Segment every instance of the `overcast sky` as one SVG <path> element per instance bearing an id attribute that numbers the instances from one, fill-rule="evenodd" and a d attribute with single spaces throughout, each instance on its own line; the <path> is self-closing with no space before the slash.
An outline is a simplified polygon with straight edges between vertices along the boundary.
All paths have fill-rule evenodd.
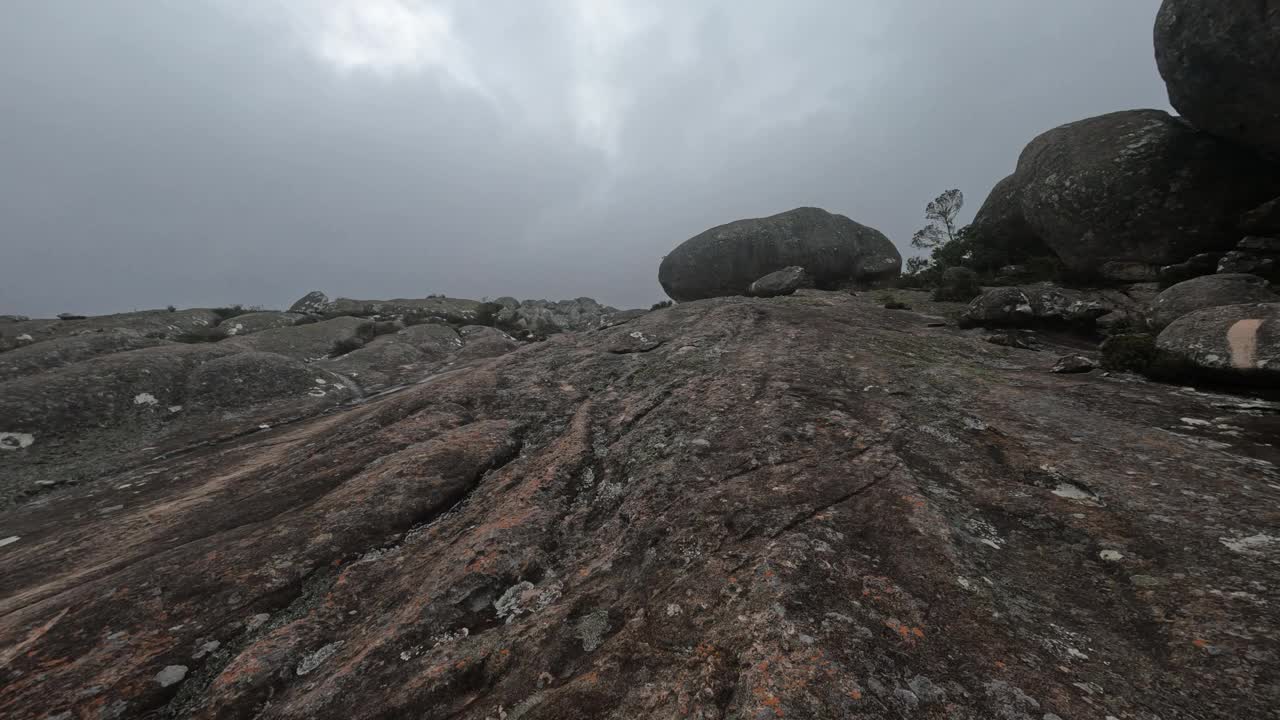
<path id="1" fill-rule="evenodd" d="M 715 224 L 814 204 L 884 231 L 905 251 L 929 198 L 952 186 L 967 193 L 967 219 L 1031 137 L 1055 125 L 1112 110 L 1168 106 L 1153 60 L 1151 31 L 1159 0 L 968 0 L 651 0 L 5 0 L 0 23 L 0 313 L 106 312 L 148 307 L 242 303 L 284 307 L 311 288 L 349 297 L 494 296 L 565 298 L 587 295 L 617 306 L 645 306 L 664 297 L 655 279 L 660 257 L 681 241 Z"/>

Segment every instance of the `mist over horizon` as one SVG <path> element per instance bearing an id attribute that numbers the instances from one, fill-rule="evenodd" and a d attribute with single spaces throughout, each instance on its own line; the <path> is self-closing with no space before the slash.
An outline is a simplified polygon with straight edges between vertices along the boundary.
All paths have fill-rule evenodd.
<path id="1" fill-rule="evenodd" d="M 1032 137 L 1052 127 L 1101 113 L 1142 107 L 1169 108 L 1152 55 L 1151 31 L 1158 0 L 1037 5 L 1001 0 L 959 5 L 932 0 L 898 8 L 867 1 L 644 3 L 628 0 L 461 3 L 447 0 L 197 0 L 184 3 L 16 1 L 0 29 L 0 94 L 6 105 L 0 139 L 0 312 L 42 316 L 240 303 L 281 309 L 309 290 L 357 298 L 448 296 L 564 299 L 587 295 L 615 307 L 645 307 L 665 297 L 656 280 L 659 259 L 678 243 L 712 226 L 804 206 L 819 206 L 884 231 L 907 257 L 927 201 L 952 186 L 966 193 L 966 221 Z"/>

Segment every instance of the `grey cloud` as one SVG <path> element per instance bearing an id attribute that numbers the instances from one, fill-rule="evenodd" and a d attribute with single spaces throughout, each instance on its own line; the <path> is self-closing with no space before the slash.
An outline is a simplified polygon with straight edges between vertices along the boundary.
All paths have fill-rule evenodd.
<path id="1" fill-rule="evenodd" d="M 363 7 L 436 8 L 451 21 L 431 45 L 404 38 L 394 51 L 421 61 L 402 68 L 337 67 L 315 50 L 323 19 L 346 0 L 139 2 L 127 0 L 23 0 L 8 7 L 0 33 L 0 158 L 0 311 L 37 314 L 239 302 L 280 306 L 313 287 L 352 296 L 411 296 L 441 291 L 460 296 L 594 297 L 619 306 L 646 305 L 662 297 L 656 281 L 657 260 L 675 244 L 713 224 L 815 204 L 878 227 L 905 249 L 926 201 L 947 186 L 964 189 L 972 212 L 1032 136 L 1057 124 L 1110 110 L 1167 105 L 1152 57 L 1150 34 L 1158 0 L 1027 3 L 1022 0 L 896 3 L 860 2 L 544 2 L 428 3 L 415 0 L 368 0 Z"/>

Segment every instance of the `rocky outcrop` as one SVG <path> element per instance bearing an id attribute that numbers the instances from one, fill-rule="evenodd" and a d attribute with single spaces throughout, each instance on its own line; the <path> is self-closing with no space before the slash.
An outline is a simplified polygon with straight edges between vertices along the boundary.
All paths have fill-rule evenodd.
<path id="1" fill-rule="evenodd" d="M 1171 105 L 1198 128 L 1265 153 L 1280 156 L 1280 90 L 1275 79 L 1280 76 L 1280 54 L 1275 41 L 1280 35 L 1280 10 L 1273 0 L 1164 0 L 1156 20 L 1154 35 L 1157 65 L 1167 87 Z"/>
<path id="2" fill-rule="evenodd" d="M 659 271 L 659 282 L 670 297 L 681 302 L 713 297 L 748 294 L 751 283 L 769 273 L 791 266 L 802 266 L 813 278 L 817 287 L 829 289 L 858 284 L 871 284 L 895 278 L 901 270 L 901 256 L 891 242 L 880 232 L 849 219 L 817 208 L 799 208 L 768 217 L 736 221 L 710 229 L 684 242 L 663 258 Z"/>
<path id="3" fill-rule="evenodd" d="M 308 322 L 313 319 L 304 314 L 293 312 L 257 311 L 234 316 L 220 323 L 218 327 L 223 329 L 227 336 L 242 336 L 277 328 L 290 327 Z"/>
<path id="4" fill-rule="evenodd" d="M 352 317 L 338 317 L 332 319 L 305 325 L 264 330 L 244 337 L 237 337 L 225 342 L 242 348 L 282 355 L 300 360 L 308 361 L 349 352 L 375 338 L 375 323 L 370 320 Z"/>
<path id="5" fill-rule="evenodd" d="M 330 301 L 327 295 L 320 291 L 317 290 L 309 292 L 290 306 L 289 312 L 303 314 L 323 314 Z"/>
<path id="6" fill-rule="evenodd" d="M 1149 326 L 1158 332 L 1179 318 L 1200 309 L 1228 305 L 1280 301 L 1280 297 L 1271 291 L 1264 279 L 1248 274 L 1218 274 L 1199 277 L 1176 284 L 1162 292 L 1153 302 L 1148 314 Z"/>
<path id="7" fill-rule="evenodd" d="M 884 312 L 862 297 L 805 291 L 783 302 L 736 298 L 684 303 L 605 331 L 564 335 L 332 413 L 152 459 L 144 468 L 103 467 L 106 478 L 0 514 L 0 679 L 0 715 L 15 720 L 56 717 L 487 718 L 607 718 L 1092 717 L 1231 718 L 1267 716 L 1280 701 L 1271 677 L 1280 607 L 1269 595 L 1280 583 L 1274 509 L 1280 501 L 1274 418 L 1233 399 L 1113 376 L 1050 374 L 1056 355 L 997 347 L 909 312 Z M 0 454 L 0 464 L 38 450 L 36 445 Z"/>
<path id="8" fill-rule="evenodd" d="M 536 300 L 517 301 L 513 298 L 499 298 L 498 304 L 502 305 L 496 316 L 497 324 L 515 331 L 524 331 L 535 335 L 544 336 L 562 332 L 579 332 L 593 330 L 610 325 L 619 311 L 615 308 L 601 304 L 591 298 L 581 297 L 576 299 L 560 301 Z"/>
<path id="9" fill-rule="evenodd" d="M 1069 124 L 1044 133 L 1030 143 L 1019 158 L 1017 174 L 1024 217 L 1034 232 L 1074 271 L 1106 274 L 1128 281 L 1154 279 L 1158 267 L 1180 262 L 1198 253 L 1227 250 L 1238 241 L 1237 220 L 1242 213 L 1280 190 L 1280 171 L 1237 147 L 1198 131 L 1181 120 L 1158 110 L 1136 110 L 1109 114 Z"/>
<path id="10" fill-rule="evenodd" d="M 1050 286 L 996 288 L 985 292 L 970 302 L 959 318 L 961 327 L 1000 327 L 1031 328 L 1049 325 L 1074 326 L 1088 328 L 1099 318 L 1115 311 L 1117 307 L 1107 298 L 1078 291 Z"/>
<path id="11" fill-rule="evenodd" d="M 145 337 L 131 330 L 99 331 L 50 339 L 42 342 L 28 344 L 0 354 L 0 382 L 49 370 L 103 355 L 168 344 L 165 340 Z"/>
<path id="12" fill-rule="evenodd" d="M 990 192 L 967 229 L 968 235 L 979 239 L 984 247 L 1001 250 L 1006 259 L 1045 256 L 1053 254 L 1027 222 L 1022 206 L 1021 194 L 1024 181 L 1015 173 L 999 181 Z"/>
<path id="13" fill-rule="evenodd" d="M 1280 302 L 1230 305 L 1203 309 L 1184 315 L 1164 329 L 1157 338 L 1157 347 L 1162 351 L 1218 378 L 1271 387 L 1280 387 Z"/>
<path id="14" fill-rule="evenodd" d="M 197 331 L 217 326 L 222 318 L 216 312 L 207 309 L 169 310 L 161 309 L 91 317 L 72 320 L 30 320 L 0 324 L 0 352 L 51 339 L 103 332 L 129 332 L 152 339 L 173 340 Z"/>
<path id="15" fill-rule="evenodd" d="M 791 266 L 768 274 L 760 278 L 751 284 L 748 295 L 765 298 L 791 295 L 800 289 L 813 286 L 813 280 L 808 274 L 803 267 Z"/>

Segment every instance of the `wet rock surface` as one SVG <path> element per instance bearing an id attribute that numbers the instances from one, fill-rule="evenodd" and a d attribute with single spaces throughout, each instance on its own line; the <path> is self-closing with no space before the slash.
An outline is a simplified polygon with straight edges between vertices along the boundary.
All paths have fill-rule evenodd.
<path id="1" fill-rule="evenodd" d="M 830 289 L 859 284 L 870 284 L 898 277 L 901 267 L 901 256 L 892 242 L 880 232 L 850 219 L 818 208 L 799 208 L 767 217 L 740 220 L 712 228 L 682 243 L 664 257 L 659 269 L 659 282 L 670 297 L 681 302 L 713 297 L 748 294 L 752 283 L 767 274 L 792 266 L 804 267 L 818 287 Z"/>
<path id="2" fill-rule="evenodd" d="M 420 384 L 317 416 L 114 468 L 95 483 L 59 489 L 0 514 L 0 715 L 7 717 L 515 718 L 1266 717 L 1280 701 L 1274 675 L 1280 655 L 1276 506 L 1280 499 L 1279 406 L 1262 400 L 1197 392 L 1120 376 L 1050 374 L 1059 353 L 1001 348 L 915 312 L 882 310 L 866 297 L 805 291 L 772 300 L 730 298 L 682 304 L 604 331 L 561 335 L 506 355 L 459 364 Z M 41 446 L 0 453 L 0 464 Z M 185 348 L 188 353 L 218 351 L 225 343 Z"/>

